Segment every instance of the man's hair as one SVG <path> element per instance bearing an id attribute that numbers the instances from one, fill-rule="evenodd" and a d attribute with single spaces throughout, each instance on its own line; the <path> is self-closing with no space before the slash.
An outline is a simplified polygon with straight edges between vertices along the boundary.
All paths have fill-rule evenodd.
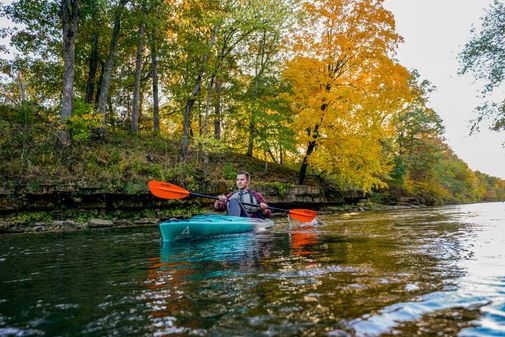
<path id="1" fill-rule="evenodd" d="M 238 173 L 237 171 L 237 176 L 240 175 L 245 175 L 247 180 L 250 180 L 250 174 L 246 171 L 239 171 Z"/>

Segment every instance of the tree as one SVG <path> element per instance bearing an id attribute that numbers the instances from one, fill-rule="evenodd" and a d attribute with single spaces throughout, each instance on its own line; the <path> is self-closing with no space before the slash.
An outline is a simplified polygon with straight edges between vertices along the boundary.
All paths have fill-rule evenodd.
<path id="1" fill-rule="evenodd" d="M 170 86 L 175 77 L 177 54 L 180 50 L 176 42 L 176 37 L 175 28 L 179 23 L 179 17 L 181 10 L 176 2 L 172 2 L 161 0 L 148 0 L 145 14 L 146 28 L 146 45 L 149 49 L 151 63 L 150 64 L 150 74 L 152 82 L 152 112 L 153 130 L 155 135 L 159 136 L 161 129 L 161 118 L 160 114 L 161 110 L 160 90 L 166 89 L 166 93 L 172 94 Z"/>
<path id="2" fill-rule="evenodd" d="M 70 117 L 72 113 L 72 108 L 74 96 L 75 53 L 75 44 L 77 36 L 79 17 L 80 0 L 62 0 L 61 5 L 63 33 L 63 59 L 64 63 L 62 104 L 61 117 L 61 122 L 64 128 L 61 137 L 61 141 L 63 145 L 68 145 L 70 141 L 69 131 L 66 126 L 67 121 Z"/>
<path id="3" fill-rule="evenodd" d="M 397 135 L 396 142 L 398 146 L 398 154 L 395 160 L 397 170 L 401 165 L 405 167 L 405 173 L 401 176 L 396 176 L 399 184 L 403 184 L 403 178 L 420 182 L 430 180 L 434 173 L 434 167 L 436 162 L 439 158 L 442 151 L 444 129 L 441 118 L 433 109 L 428 106 L 428 94 L 435 89 L 428 80 L 420 81 L 418 72 L 414 71 L 410 81 L 410 85 L 412 92 L 412 99 L 407 106 L 405 110 L 401 111 L 396 115 L 395 122 L 395 126 Z"/>
<path id="4" fill-rule="evenodd" d="M 5 17 L 17 26 L 11 27 L 4 27 L 0 29 L 0 34 L 10 36 L 10 45 L 17 51 L 16 56 L 17 69 L 23 68 L 23 72 L 26 79 L 34 79 L 29 81 L 33 94 L 32 98 L 47 103 L 54 104 L 61 101 L 63 73 L 62 61 L 63 52 L 61 2 L 56 0 L 32 1 L 17 0 L 8 5 L 0 4 L 0 16 Z"/>
<path id="5" fill-rule="evenodd" d="M 160 17 L 159 11 L 161 10 L 162 4 L 157 3 L 153 6 L 152 10 L 156 11 L 155 19 L 150 22 L 151 23 L 148 27 L 149 41 L 150 45 L 151 67 L 152 88 L 153 104 L 153 130 L 156 136 L 160 136 L 160 127 L 159 104 L 159 86 L 158 65 L 158 61 L 159 45 L 157 36 L 156 32 L 161 30 Z"/>
<path id="6" fill-rule="evenodd" d="M 0 60 L 0 101 L 2 105 L 10 106 L 14 108 L 20 108 L 24 102 L 29 101 L 33 93 L 29 93 L 29 79 L 26 78 L 25 72 L 26 65 L 21 61 L 17 59 L 10 61 Z"/>
<path id="7" fill-rule="evenodd" d="M 183 83 L 196 83 L 186 89 L 191 93 L 185 102 L 181 158 L 189 145 L 189 136 L 197 129 L 191 126 L 193 120 L 198 120 L 199 132 L 205 138 L 211 133 L 210 126 L 214 121 L 214 138 L 219 139 L 223 136 L 225 121 L 228 117 L 225 110 L 229 111 L 239 107 L 241 101 L 246 99 L 245 91 L 251 92 L 255 64 L 251 61 L 257 55 L 262 36 L 264 45 L 262 69 L 257 69 L 257 83 L 261 82 L 261 78 L 274 63 L 272 59 L 279 50 L 281 33 L 279 27 L 287 25 L 285 17 L 289 15 L 289 4 L 295 1 L 238 1 L 223 0 L 212 2 L 191 1 L 192 7 L 183 10 L 179 21 L 184 23 L 178 29 L 178 45 L 183 47 L 183 55 L 187 52 L 186 65 L 179 68 L 186 70 L 181 76 L 185 79 Z M 208 37 L 213 30 L 217 21 L 220 26 L 211 49 L 209 44 L 203 46 L 202 41 L 213 41 Z M 190 114 L 194 106 L 198 110 L 198 114 Z M 230 95 L 232 91 L 239 96 Z M 198 99 L 201 104 L 195 105 Z M 210 112 L 214 107 L 214 114 Z M 235 84 L 241 85 L 238 89 Z M 188 74 L 192 76 L 190 80 Z"/>
<path id="8" fill-rule="evenodd" d="M 261 8 L 264 12 L 261 20 L 262 24 L 256 33 L 250 40 L 247 54 L 251 56 L 249 66 L 253 71 L 251 79 L 245 97 L 249 107 L 249 130 L 247 150 L 247 155 L 253 157 L 254 143 L 258 134 L 257 125 L 261 116 L 268 117 L 274 114 L 265 114 L 266 110 L 265 103 L 269 101 L 269 97 L 276 94 L 271 92 L 272 79 L 275 82 L 274 78 L 279 78 L 281 60 L 278 56 L 285 48 L 284 44 L 285 36 L 289 34 L 289 30 L 294 24 L 295 18 L 292 8 L 296 6 L 296 1 L 274 1 Z M 268 123 L 260 123 L 263 125 Z"/>
<path id="9" fill-rule="evenodd" d="M 244 110 L 245 116 L 254 114 L 252 101 L 261 101 L 260 93 L 263 79 L 275 63 L 272 59 L 280 51 L 281 27 L 286 25 L 286 17 L 289 13 L 288 4 L 284 1 L 248 1 L 246 6 L 242 3 L 230 1 L 223 1 L 223 23 L 216 40 L 216 48 L 210 60 L 207 74 L 206 99 L 203 121 L 203 130 L 199 130 L 203 137 L 204 167 L 206 167 L 209 160 L 208 153 L 210 143 L 219 144 L 208 137 L 210 133 L 209 127 L 211 118 L 214 122 L 214 138 L 221 141 L 223 123 L 228 117 L 223 112 L 221 102 L 225 102 L 225 106 L 232 109 L 236 108 L 232 102 L 237 102 L 237 110 Z M 234 92 L 238 95 L 229 95 L 233 91 L 232 82 L 241 87 Z M 211 107 L 214 107 L 214 114 L 211 116 Z M 235 126 L 228 130 L 234 132 Z M 223 99 L 224 95 L 228 95 L 227 100 Z M 244 143 L 242 138 L 239 143 Z M 239 128 L 243 124 L 237 124 Z M 249 121 L 245 123 L 253 123 Z"/>
<path id="10" fill-rule="evenodd" d="M 402 107 L 409 94 L 408 83 L 409 73 L 390 58 L 401 38 L 396 32 L 392 14 L 383 8 L 381 0 L 318 0 L 304 3 L 303 7 L 310 20 L 302 25 L 301 29 L 292 42 L 295 55 L 287 64 L 283 77 L 291 84 L 292 92 L 287 98 L 295 118 L 293 129 L 297 134 L 299 145 L 304 151 L 299 173 L 298 183 L 303 184 L 309 164 L 335 177 L 346 187 L 369 189 L 382 183 L 381 177 L 390 169 L 383 157 L 381 142 L 384 138 L 392 137 L 394 132 L 390 123 L 393 113 Z"/>
<path id="11" fill-rule="evenodd" d="M 184 160 L 187 154 L 189 145 L 189 134 L 191 114 L 191 110 L 200 92 L 204 74 L 208 65 L 208 61 L 218 33 L 220 28 L 221 22 L 217 22 L 214 27 L 213 32 L 208 45 L 208 51 L 204 56 L 202 60 L 200 65 L 200 69 L 196 78 L 194 86 L 192 91 L 186 103 L 184 111 L 184 115 L 183 134 L 181 145 L 181 159 Z"/>
<path id="12" fill-rule="evenodd" d="M 472 29 L 472 38 L 465 45 L 459 56 L 461 66 L 460 70 L 460 74 L 472 73 L 476 79 L 483 80 L 485 84 L 481 92 L 484 98 L 494 91 L 505 79 L 505 46 L 503 43 L 505 36 L 505 6 L 500 0 L 495 0 L 486 12 L 485 16 L 481 18 L 481 25 L 480 29 Z M 472 126 L 472 131 L 477 131 L 482 120 L 490 118 L 492 121 L 491 129 L 496 131 L 505 130 L 505 101 L 499 102 L 500 103 L 488 101 L 476 108 L 478 115 Z"/>
<path id="13" fill-rule="evenodd" d="M 106 124 L 106 109 L 110 86 L 112 73 L 116 52 L 121 23 L 121 19 L 123 12 L 125 6 L 129 0 L 119 0 L 115 10 L 114 19 L 114 24 L 111 39 L 109 51 L 107 59 L 103 73 L 103 76 L 97 108 L 98 112 L 102 115 L 102 132 L 105 132 Z"/>
<path id="14" fill-rule="evenodd" d="M 139 102 L 140 90 L 141 73 L 142 67 L 143 43 L 145 28 L 145 5 L 142 1 L 140 12 L 140 25 L 138 35 L 137 50 L 135 60 L 135 78 L 134 83 L 133 106 L 131 118 L 130 129 L 133 134 L 138 134 L 139 109 L 140 110 Z"/>
<path id="15" fill-rule="evenodd" d="M 85 101 L 87 104 L 91 104 L 95 95 L 95 91 L 96 77 L 98 67 L 99 59 L 99 38 L 100 22 L 98 21 L 99 15 L 99 9 L 98 5 L 97 0 L 91 0 L 89 3 L 89 10 L 91 17 L 91 33 L 92 39 L 91 46 L 91 50 L 89 58 L 89 64 L 88 77 L 86 87 Z"/>

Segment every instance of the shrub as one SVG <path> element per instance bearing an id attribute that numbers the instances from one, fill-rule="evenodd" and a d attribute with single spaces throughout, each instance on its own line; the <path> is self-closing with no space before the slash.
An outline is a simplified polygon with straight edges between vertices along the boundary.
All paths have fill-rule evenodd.
<path id="1" fill-rule="evenodd" d="M 101 125 L 101 116 L 93 111 L 93 106 L 82 101 L 82 99 L 76 99 L 74 102 L 74 107 L 72 115 L 68 121 L 68 125 L 73 141 L 85 141 L 90 139 L 93 134 L 93 130 L 98 129 Z"/>

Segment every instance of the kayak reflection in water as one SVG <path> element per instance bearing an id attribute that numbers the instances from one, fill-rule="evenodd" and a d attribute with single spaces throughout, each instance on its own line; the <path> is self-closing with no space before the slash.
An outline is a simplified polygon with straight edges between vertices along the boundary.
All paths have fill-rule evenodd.
<path id="1" fill-rule="evenodd" d="M 227 210 L 228 215 L 235 216 L 258 218 L 269 218 L 271 215 L 271 210 L 269 209 L 265 199 L 261 193 L 249 190 L 250 180 L 250 176 L 248 172 L 242 171 L 237 173 L 236 182 L 237 190 L 226 195 L 219 196 L 219 200 L 216 201 L 214 206 L 216 210 L 221 211 Z M 257 205 L 257 207 L 241 204 L 246 203 Z"/>

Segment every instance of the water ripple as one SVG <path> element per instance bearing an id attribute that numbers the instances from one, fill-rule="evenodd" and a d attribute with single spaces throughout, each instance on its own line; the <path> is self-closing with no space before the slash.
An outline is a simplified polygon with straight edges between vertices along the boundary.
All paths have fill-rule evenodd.
<path id="1" fill-rule="evenodd" d="M 505 335 L 505 264 L 503 249 L 505 245 L 505 211 L 502 204 L 481 204 L 382 212 L 368 212 L 322 216 L 324 225 L 290 230 L 286 222 L 277 224 L 272 232 L 232 235 L 187 243 L 161 244 L 158 228 L 130 228 L 64 233 L 24 234 L 5 236 L 0 241 L 0 335 L 13 336 L 43 335 L 214 336 L 231 335 L 274 336 L 392 336 L 399 335 L 496 336 Z"/>

